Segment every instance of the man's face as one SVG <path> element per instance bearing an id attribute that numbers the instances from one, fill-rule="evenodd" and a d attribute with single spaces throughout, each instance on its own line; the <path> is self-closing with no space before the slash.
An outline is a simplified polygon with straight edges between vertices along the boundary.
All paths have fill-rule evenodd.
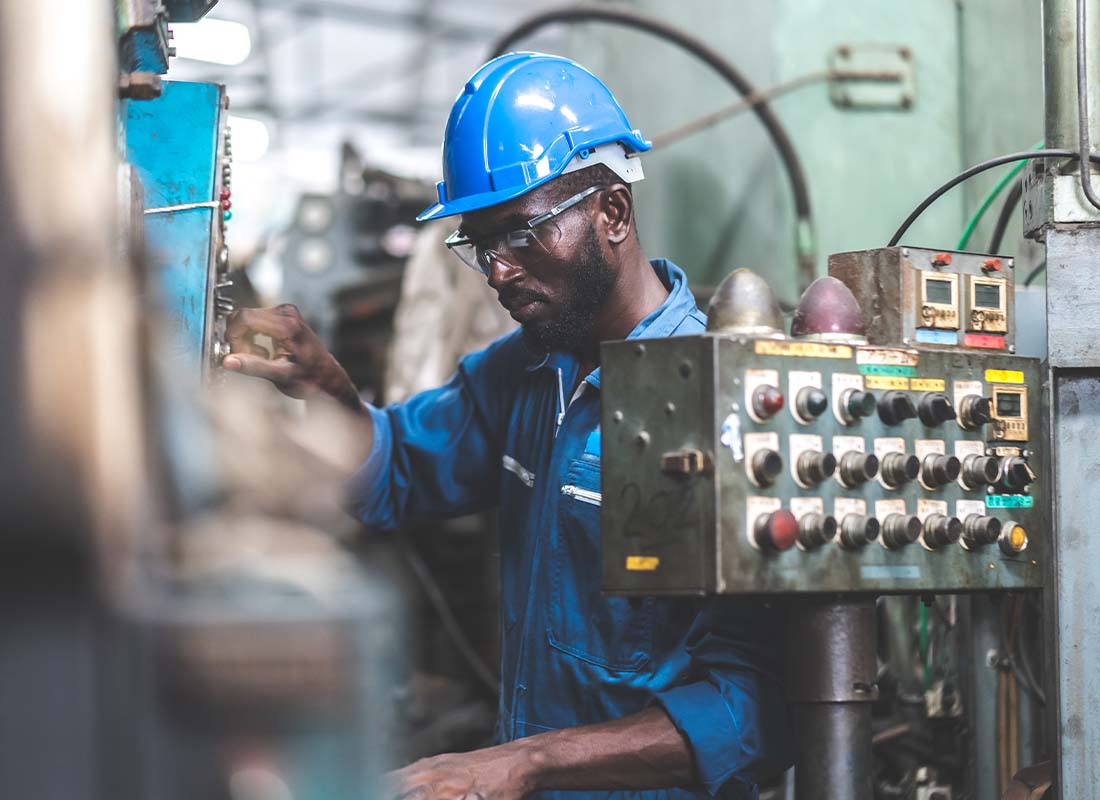
<path id="1" fill-rule="evenodd" d="M 531 345 L 540 350 L 575 350 L 591 339 L 595 322 L 615 283 L 616 273 L 601 243 L 595 220 L 601 191 L 539 227 L 557 226 L 545 239 L 553 243 L 545 250 L 527 257 L 518 254 L 508 261 L 494 260 L 490 262 L 488 284 L 497 291 L 500 302 L 522 326 L 524 336 Z M 513 201 L 463 216 L 462 231 L 475 240 L 481 235 L 523 227 L 526 221 L 543 213 L 567 197 L 551 182 Z"/>

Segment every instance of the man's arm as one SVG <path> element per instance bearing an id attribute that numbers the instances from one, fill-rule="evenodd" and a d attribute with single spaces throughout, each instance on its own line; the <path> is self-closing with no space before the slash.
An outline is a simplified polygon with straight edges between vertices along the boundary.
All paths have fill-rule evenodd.
<path id="1" fill-rule="evenodd" d="M 458 800 L 475 797 L 484 800 L 518 800 L 533 792 L 547 789 L 577 790 L 648 789 L 697 785 L 690 746 L 661 707 L 654 707 L 618 720 L 549 732 L 465 754 L 450 754 L 423 759 L 389 776 L 394 798 L 416 798 L 420 800 Z"/>

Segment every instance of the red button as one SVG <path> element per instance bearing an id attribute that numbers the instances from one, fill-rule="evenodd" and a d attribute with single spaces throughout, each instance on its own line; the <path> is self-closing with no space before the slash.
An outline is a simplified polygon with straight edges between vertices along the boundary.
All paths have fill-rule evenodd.
<path id="1" fill-rule="evenodd" d="M 952 260 L 951 255 L 947 253 L 938 253 L 933 258 L 932 263 L 936 266 L 946 266 L 951 264 Z"/>
<path id="2" fill-rule="evenodd" d="M 992 258 L 984 261 L 982 265 L 983 271 L 988 272 L 999 271 L 1003 268 L 1000 259 Z"/>
<path id="3" fill-rule="evenodd" d="M 755 527 L 757 544 L 766 549 L 785 551 L 791 548 L 796 544 L 798 535 L 798 522 L 794 515 L 788 510 L 783 509 L 758 517 Z"/>
<path id="4" fill-rule="evenodd" d="M 753 394 L 753 410 L 759 418 L 770 418 L 783 409 L 785 402 L 785 397 L 777 388 L 769 385 L 764 385 L 756 388 Z"/>

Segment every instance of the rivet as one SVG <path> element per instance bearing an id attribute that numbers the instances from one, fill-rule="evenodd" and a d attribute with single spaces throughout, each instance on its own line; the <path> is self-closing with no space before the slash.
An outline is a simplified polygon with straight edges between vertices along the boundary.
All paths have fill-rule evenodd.
<path id="1" fill-rule="evenodd" d="M 640 446 L 644 447 L 648 445 L 650 441 L 650 436 L 647 431 L 642 431 L 636 436 L 636 441 Z"/>
<path id="2" fill-rule="evenodd" d="M 668 402 L 665 406 L 665 414 L 671 415 L 675 413 L 676 407 L 674 403 Z"/>
<path id="3" fill-rule="evenodd" d="M 622 410 L 617 410 L 613 413 L 612 418 L 613 422 L 617 423 L 621 423 L 624 417 Z"/>
<path id="4" fill-rule="evenodd" d="M 680 375 L 685 379 L 689 377 L 692 373 L 692 365 L 689 361 L 685 361 L 680 364 L 679 371 Z"/>
<path id="5" fill-rule="evenodd" d="M 637 344 L 634 351 L 637 357 L 643 357 L 646 351 L 645 345 L 641 344 Z"/>

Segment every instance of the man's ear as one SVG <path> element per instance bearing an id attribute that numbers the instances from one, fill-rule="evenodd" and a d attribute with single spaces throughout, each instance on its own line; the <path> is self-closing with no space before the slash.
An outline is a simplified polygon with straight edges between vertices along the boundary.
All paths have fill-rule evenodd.
<path id="1" fill-rule="evenodd" d="M 633 207 L 633 198 L 629 189 L 624 184 L 618 183 L 610 186 L 602 195 L 600 209 L 606 221 L 606 234 L 609 243 L 613 245 L 619 244 L 625 240 L 631 231 L 634 222 Z"/>

